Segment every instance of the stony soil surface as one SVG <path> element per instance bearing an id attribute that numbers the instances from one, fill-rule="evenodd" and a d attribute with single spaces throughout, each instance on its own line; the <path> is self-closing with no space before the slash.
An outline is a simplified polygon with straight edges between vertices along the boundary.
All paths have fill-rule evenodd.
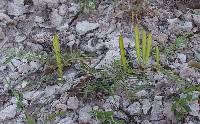
<path id="1" fill-rule="evenodd" d="M 151 67 L 141 70 L 134 66 L 134 71 L 138 72 L 142 71 L 140 76 L 136 75 L 130 76 L 122 83 L 130 89 L 136 86 L 144 86 L 131 95 L 135 97 L 128 96 L 123 90 L 118 90 L 112 95 L 105 94 L 101 92 L 94 92 L 87 97 L 80 95 L 78 88 L 83 88 L 78 85 L 89 80 L 86 75 L 80 75 L 79 71 L 78 62 L 72 64 L 64 69 L 64 82 L 57 81 L 56 69 L 49 69 L 51 64 L 43 61 L 45 56 L 51 55 L 53 59 L 52 50 L 52 38 L 56 32 L 59 36 L 60 42 L 63 53 L 68 53 L 78 50 L 87 55 L 92 55 L 88 63 L 91 67 L 98 68 L 113 63 L 114 59 L 120 59 L 118 39 L 121 32 L 124 38 L 125 48 L 134 52 L 134 36 L 130 16 L 130 6 L 127 0 L 123 0 L 115 2 L 111 0 L 103 0 L 98 3 L 96 9 L 88 12 L 80 13 L 80 5 L 73 0 L 0 0 L 0 103 L 0 124 L 27 124 L 26 114 L 35 119 L 37 124 L 42 124 L 46 121 L 50 124 L 99 124 L 103 121 L 91 114 L 95 110 L 112 111 L 115 119 L 123 121 L 128 124 L 200 124 L 200 93 L 198 89 L 189 93 L 195 99 L 186 103 L 190 110 L 184 113 L 183 118 L 177 119 L 177 113 L 171 110 L 174 103 L 173 96 L 183 100 L 187 95 L 179 89 L 191 86 L 199 87 L 200 81 L 200 67 L 198 62 L 200 62 L 200 6 L 198 0 L 185 4 L 181 2 L 173 2 L 169 0 L 150 0 L 143 12 L 141 19 L 141 27 L 145 27 L 145 29 L 152 32 L 153 40 L 153 45 L 160 45 L 160 62 L 164 69 L 169 71 L 169 75 Z M 177 40 L 184 41 L 180 46 L 176 45 L 174 49 L 170 49 Z M 154 63 L 153 56 L 152 58 L 150 64 Z M 64 112 L 64 114 L 54 114 L 59 112 Z M 131 59 L 135 62 L 136 56 Z M 19 103 L 24 106 L 19 108 Z M 170 78 L 174 73 L 175 77 Z M 179 111 L 180 107 L 175 109 Z"/>

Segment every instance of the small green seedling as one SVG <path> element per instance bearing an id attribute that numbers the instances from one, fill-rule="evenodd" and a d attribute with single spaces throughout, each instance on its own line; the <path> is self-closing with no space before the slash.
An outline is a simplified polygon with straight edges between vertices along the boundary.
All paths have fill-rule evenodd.
<path id="1" fill-rule="evenodd" d="M 143 30 L 142 33 L 142 62 L 143 66 L 149 63 L 150 53 L 151 55 L 152 43 L 152 37 L 151 33 L 148 33 L 148 35 L 146 35 L 146 31 Z M 141 59 L 140 50 L 141 52 L 140 47 L 140 37 L 138 25 L 137 23 L 134 28 L 135 40 L 135 46 L 137 58 L 137 62 L 139 66 L 140 64 L 140 57 Z"/>
<path id="2" fill-rule="evenodd" d="M 150 56 L 152 45 L 152 37 L 151 33 L 148 34 L 147 45 L 146 58 L 146 64 L 148 64 Z"/>
<path id="3" fill-rule="evenodd" d="M 58 80 L 62 80 L 63 78 L 63 62 L 61 53 L 59 39 L 57 34 L 55 34 L 53 38 L 53 46 L 56 59 L 56 61 L 58 69 L 58 78 L 59 76 Z"/>
<path id="4" fill-rule="evenodd" d="M 143 29 L 142 40 L 142 59 L 145 60 L 146 60 L 146 44 L 147 40 L 146 35 L 146 33 Z M 146 63 L 146 61 L 143 61 L 143 65 L 147 64 Z"/>
<path id="5" fill-rule="evenodd" d="M 139 31 L 138 25 L 137 24 L 134 28 L 135 38 L 135 45 L 137 57 L 137 61 L 139 65 L 140 63 L 140 39 L 139 34 L 140 36 Z"/>
<path id="6" fill-rule="evenodd" d="M 122 34 L 120 34 L 119 39 L 119 44 L 121 59 L 121 63 L 123 67 L 124 70 L 127 70 L 128 67 L 127 66 L 126 53 L 124 46 L 124 43 Z"/>

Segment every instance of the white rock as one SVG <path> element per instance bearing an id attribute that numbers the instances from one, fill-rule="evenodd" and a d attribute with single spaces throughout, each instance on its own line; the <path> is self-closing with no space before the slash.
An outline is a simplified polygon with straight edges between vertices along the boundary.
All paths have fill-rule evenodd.
<path id="1" fill-rule="evenodd" d="M 25 6 L 22 4 L 18 4 L 10 3 L 9 1 L 8 6 L 8 14 L 10 15 L 19 16 L 24 14 L 25 12 Z"/>
<path id="2" fill-rule="evenodd" d="M 200 118 L 200 112 L 199 114 L 200 109 L 199 105 L 198 100 L 197 100 L 193 101 L 193 102 L 189 104 L 189 106 L 191 110 L 191 112 L 189 114 L 193 116 L 195 116 L 199 118 Z"/>
<path id="3" fill-rule="evenodd" d="M 142 109 L 144 114 L 147 114 L 151 107 L 151 103 L 150 103 L 149 99 L 143 99 L 142 102 Z"/>
<path id="4" fill-rule="evenodd" d="M 195 15 L 194 13 L 193 18 L 194 22 L 199 28 L 200 26 L 200 15 Z"/>
<path id="5" fill-rule="evenodd" d="M 86 106 L 80 109 L 79 114 L 79 118 L 78 119 L 79 123 L 90 123 L 90 121 L 92 117 L 90 112 L 92 111 L 92 107 L 88 105 L 86 105 Z"/>
<path id="6" fill-rule="evenodd" d="M 15 104 L 8 106 L 4 109 L 1 111 L 0 112 L 0 121 L 3 121 L 14 118 L 15 117 L 17 112 L 17 108 L 16 104 Z"/>
<path id="7" fill-rule="evenodd" d="M 179 73 L 180 77 L 184 78 L 191 77 L 195 78 L 199 76 L 198 72 L 197 74 L 196 71 L 192 68 L 190 68 L 186 66 L 182 67 L 181 67 L 180 71 L 180 75 Z"/>
<path id="8" fill-rule="evenodd" d="M 78 101 L 77 97 L 69 97 L 67 101 L 67 108 L 69 109 L 76 110 L 77 109 L 79 105 L 79 101 Z"/>
<path id="9" fill-rule="evenodd" d="M 62 4 L 59 8 L 59 15 L 64 16 L 67 11 L 67 7 L 68 8 L 65 4 Z"/>
<path id="10" fill-rule="evenodd" d="M 67 117 L 65 118 L 60 120 L 58 124 L 75 124 L 72 118 L 71 117 Z"/>
<path id="11" fill-rule="evenodd" d="M 25 40 L 27 38 L 24 36 L 16 36 L 15 39 L 16 42 L 19 43 Z"/>
<path id="12" fill-rule="evenodd" d="M 98 68 L 96 69 L 100 68 L 104 67 L 102 66 L 111 65 L 114 61 L 115 60 L 120 59 L 120 54 L 118 49 L 118 51 L 114 50 L 109 50 L 106 54 L 104 58 L 105 59 L 102 59 L 100 63 L 94 68 Z"/>
<path id="13" fill-rule="evenodd" d="M 33 61 L 32 60 L 29 64 L 32 70 L 33 69 L 38 69 L 40 66 L 41 65 L 37 62 Z"/>
<path id="14" fill-rule="evenodd" d="M 12 59 L 11 62 L 13 66 L 17 67 L 21 65 L 23 63 L 18 59 Z"/>
<path id="15" fill-rule="evenodd" d="M 3 40 L 5 37 L 5 35 L 1 27 L 0 28 L 0 40 Z"/>
<path id="16" fill-rule="evenodd" d="M 27 81 L 23 81 L 21 85 L 21 88 L 25 88 L 27 86 L 28 82 Z"/>
<path id="17" fill-rule="evenodd" d="M 61 25 L 63 18 L 63 17 L 58 14 L 58 10 L 57 9 L 53 9 L 53 12 L 51 14 L 51 22 L 53 27 L 57 27 Z"/>
<path id="18" fill-rule="evenodd" d="M 155 96 L 154 101 L 152 107 L 150 120 L 154 120 L 154 121 L 158 120 L 163 119 L 163 115 L 164 117 L 163 112 L 162 97 L 163 96 Z"/>
<path id="19" fill-rule="evenodd" d="M 76 39 L 75 35 L 72 34 L 68 36 L 69 41 L 72 41 Z"/>
<path id="20" fill-rule="evenodd" d="M 186 59 L 187 59 L 185 54 L 179 53 L 178 56 L 179 60 L 180 58 L 181 63 L 186 63 Z"/>
<path id="21" fill-rule="evenodd" d="M 39 23 L 43 23 L 44 21 L 43 17 L 36 16 L 34 20 L 35 22 Z"/>
<path id="22" fill-rule="evenodd" d="M 3 13 L 0 13 L 0 25 L 5 25 L 10 22 L 12 21 L 9 16 Z"/>
<path id="23" fill-rule="evenodd" d="M 27 64 L 29 63 L 23 63 L 19 66 L 18 67 L 18 72 L 22 74 L 27 74 L 31 69 L 29 65 Z"/>
<path id="24" fill-rule="evenodd" d="M 178 34 L 185 32 L 191 32 L 193 28 L 193 25 L 191 21 L 180 21 L 180 20 L 176 18 L 174 19 L 168 19 L 169 25 L 168 30 L 169 28 L 169 31 L 173 33 Z"/>
<path id="25" fill-rule="evenodd" d="M 66 111 L 67 109 L 67 105 L 62 103 L 57 103 L 59 104 L 56 104 L 55 108 L 56 106 L 56 110 L 62 111 Z"/>
<path id="26" fill-rule="evenodd" d="M 81 21 L 83 22 L 78 22 L 76 26 L 76 31 L 81 35 L 83 35 L 92 30 L 96 29 L 101 25 L 97 23 L 91 23 L 87 21 Z"/>
<path id="27" fill-rule="evenodd" d="M 119 41 L 118 43 L 120 33 L 118 32 L 114 33 L 111 34 L 107 36 L 109 37 L 107 38 L 111 39 L 109 41 L 105 43 L 105 46 L 111 50 L 119 50 Z M 132 47 L 136 46 L 135 45 L 135 42 L 132 40 L 128 38 L 124 37 L 123 39 L 124 43 L 124 47 L 126 48 L 130 45 Z"/>
<path id="28" fill-rule="evenodd" d="M 71 3 L 71 7 L 68 8 L 69 12 L 77 13 L 78 11 L 78 9 L 79 5 L 74 3 Z"/>
<path id="29" fill-rule="evenodd" d="M 130 115 L 140 114 L 141 112 L 141 106 L 139 102 L 134 102 L 134 103 L 130 105 L 127 109 L 127 110 Z"/>
<path id="30" fill-rule="evenodd" d="M 16 4 L 21 5 L 19 4 L 23 5 L 24 4 L 24 0 L 13 0 L 14 4 Z"/>
<path id="31" fill-rule="evenodd" d="M 136 95 L 138 98 L 147 97 L 148 96 L 148 92 L 144 90 L 142 90 L 138 92 L 137 91 Z"/>
<path id="32" fill-rule="evenodd" d="M 60 25 L 59 27 L 55 28 L 60 31 L 64 31 L 68 29 L 69 27 L 68 22 L 64 23 L 63 25 Z"/>
<path id="33" fill-rule="evenodd" d="M 151 124 L 153 123 L 149 122 L 149 120 L 145 120 L 140 124 Z M 161 0 L 159 0 L 159 1 L 160 1 Z"/>
<path id="34" fill-rule="evenodd" d="M 32 0 L 34 5 L 37 6 L 45 6 L 46 5 L 51 8 L 53 7 L 55 7 L 53 8 L 58 7 L 59 0 Z"/>
<path id="35" fill-rule="evenodd" d="M 57 90 L 57 89 L 61 88 L 57 85 L 53 85 L 55 86 L 48 86 L 46 87 L 44 93 L 45 91 L 45 97 L 49 97 L 55 94 Z"/>
<path id="36" fill-rule="evenodd" d="M 103 104 L 103 108 L 106 110 L 104 111 L 112 111 L 114 109 L 115 110 L 119 108 L 120 102 L 120 96 L 114 95 L 115 96 L 110 96 L 105 100 L 107 101 Z"/>
<path id="37" fill-rule="evenodd" d="M 30 42 L 26 42 L 26 44 L 29 48 L 30 47 L 31 50 L 35 51 L 39 51 L 43 50 L 43 46 L 39 44 L 37 44 Z"/>
<path id="38" fill-rule="evenodd" d="M 28 91 L 30 92 L 25 92 L 23 95 L 24 99 L 34 101 L 40 98 L 41 98 L 41 96 L 45 93 L 42 91 Z"/>

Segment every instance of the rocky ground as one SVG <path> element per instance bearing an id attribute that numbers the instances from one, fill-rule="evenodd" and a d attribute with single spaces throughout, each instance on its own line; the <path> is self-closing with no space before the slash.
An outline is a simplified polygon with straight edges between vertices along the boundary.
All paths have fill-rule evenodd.
<path id="1" fill-rule="evenodd" d="M 200 53 L 200 5 L 198 0 L 191 0 L 185 3 L 168 0 L 151 0 L 141 8 L 141 26 L 152 33 L 153 41 L 153 46 L 159 45 L 160 51 L 160 63 L 163 68 L 160 70 L 153 67 L 154 61 L 152 56 L 150 66 L 145 69 L 139 69 L 136 64 L 134 36 L 130 15 L 133 6 L 126 0 L 117 1 L 107 0 L 98 1 L 96 8 L 85 12 L 81 12 L 80 5 L 73 0 L 0 0 L 0 108 L 0 124 L 46 124 L 98 124 L 102 123 L 107 124 L 179 124 L 200 124 Z M 111 74 L 111 78 L 116 80 L 112 80 L 110 85 L 103 85 L 98 76 L 91 75 L 81 71 L 80 63 L 83 61 L 92 69 L 96 70 L 111 64 L 116 60 L 120 58 L 118 41 L 120 33 L 122 33 L 127 54 L 130 52 L 133 67 L 133 71 L 137 74 L 128 75 L 124 80 L 117 80 L 119 77 L 124 75 Z M 59 35 L 60 42 L 63 54 L 67 56 L 64 72 L 64 81 L 57 81 L 56 65 L 53 61 L 52 40 L 55 33 Z M 71 59 L 78 50 L 81 55 L 71 61 Z M 111 91 L 112 86 L 117 86 L 117 90 Z M 83 53 L 87 58 L 81 56 Z M 116 66 L 113 70 L 118 70 Z M 116 85 L 119 81 L 121 85 Z M 111 82 L 106 81 L 107 84 Z"/>

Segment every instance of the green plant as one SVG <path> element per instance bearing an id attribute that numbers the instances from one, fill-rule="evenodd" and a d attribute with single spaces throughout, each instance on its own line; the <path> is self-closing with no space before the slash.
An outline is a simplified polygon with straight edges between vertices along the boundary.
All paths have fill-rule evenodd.
<path id="1" fill-rule="evenodd" d="M 14 90 L 12 90 L 12 93 L 16 99 L 16 102 L 17 108 L 22 109 L 23 107 L 23 102 L 22 104 L 23 98 L 23 94 L 21 92 Z"/>
<path id="2" fill-rule="evenodd" d="M 91 9 L 95 9 L 96 5 L 96 0 L 78 0 L 78 2 L 82 11 L 87 12 Z"/>
<path id="3" fill-rule="evenodd" d="M 25 110 L 22 100 L 23 102 L 23 94 L 20 92 L 15 90 L 11 90 L 12 92 L 12 93 L 16 99 L 17 108 L 22 110 L 23 111 L 25 115 L 25 119 L 26 119 L 28 124 L 37 124 L 34 118 L 30 116 L 26 110 Z"/>
<path id="4" fill-rule="evenodd" d="M 179 83 L 184 83 L 185 82 L 179 75 L 175 74 L 172 70 L 168 70 L 160 66 L 159 66 L 156 68 L 164 74 L 167 75 L 167 79 L 168 77 L 171 81 Z"/>
<path id="5" fill-rule="evenodd" d="M 137 57 L 137 61 L 139 65 L 140 63 L 140 44 L 139 31 L 138 25 L 137 24 L 134 28 L 135 38 L 135 45 Z"/>
<path id="6" fill-rule="evenodd" d="M 193 93 L 195 91 L 196 91 L 200 92 L 200 86 L 198 85 L 193 85 L 186 87 L 182 89 L 181 88 L 181 92 L 185 95 L 185 97 L 179 98 L 174 97 L 173 99 L 172 110 L 172 112 L 173 110 L 178 120 L 182 120 L 190 111 L 191 113 L 191 110 L 189 106 L 188 106 L 190 102 L 195 101 L 193 100 L 198 100 L 198 98 L 193 98 L 192 92 Z"/>
<path id="7" fill-rule="evenodd" d="M 150 56 L 152 45 L 152 37 L 151 33 L 148 33 L 147 45 L 146 58 L 146 63 L 148 64 Z"/>
<path id="8" fill-rule="evenodd" d="M 126 52 L 124 46 L 123 38 L 122 34 L 120 34 L 119 39 L 119 44 L 121 59 L 121 63 L 123 67 L 123 68 L 126 72 L 127 69 L 127 65 L 128 67 L 126 59 Z"/>
<path id="9" fill-rule="evenodd" d="M 55 120 L 55 118 L 59 116 L 63 116 L 67 113 L 64 111 L 60 111 L 53 113 L 48 115 L 48 116 L 45 121 L 44 124 L 48 124 L 48 122 L 50 122 L 54 120 Z"/>
<path id="10" fill-rule="evenodd" d="M 167 49 L 165 48 L 164 50 L 166 55 L 168 56 L 174 53 L 174 51 L 181 47 L 182 46 L 187 42 L 187 37 L 185 36 L 180 36 L 176 38 L 175 43 L 170 45 Z"/>
<path id="11" fill-rule="evenodd" d="M 191 95 L 187 95 L 187 97 L 185 98 L 174 98 L 173 102 L 174 100 L 172 107 L 172 112 L 173 110 L 178 120 L 180 120 L 191 111 L 190 107 L 188 105 L 188 101 L 189 103 L 192 99 Z"/>
<path id="12" fill-rule="evenodd" d="M 8 49 L 10 50 L 6 51 L 6 56 L 5 56 L 6 58 L 3 64 L 7 64 L 7 63 L 11 62 L 11 60 L 15 58 L 18 59 L 27 59 L 29 61 L 38 61 L 42 63 L 45 63 L 47 60 L 49 56 L 46 52 L 34 52 L 28 51 L 28 52 L 24 50 L 20 50 L 16 49 L 12 48 L 14 49 Z"/>
<path id="13" fill-rule="evenodd" d="M 110 111 L 105 112 L 107 111 L 95 110 L 93 113 L 94 116 L 101 121 L 102 124 L 125 124 L 125 121 L 121 120 L 118 120 L 113 117 L 113 113 L 114 112 Z"/>
<path id="14" fill-rule="evenodd" d="M 146 45 L 147 40 L 146 36 L 146 33 L 143 29 L 142 38 L 142 59 L 145 60 L 144 62 L 143 60 L 143 65 L 147 64 L 146 63 Z"/>
<path id="15" fill-rule="evenodd" d="M 56 59 L 56 63 L 58 68 L 58 76 L 59 76 L 58 80 L 62 80 L 63 78 L 63 61 L 61 53 L 59 39 L 57 34 L 55 34 L 53 38 L 53 46 Z"/>
<path id="16" fill-rule="evenodd" d="M 143 65 L 148 64 L 149 60 L 152 47 L 152 38 L 151 33 L 148 33 L 148 36 L 146 36 L 146 31 L 143 30 L 142 35 L 142 61 Z M 137 23 L 134 28 L 135 38 L 135 46 L 137 58 L 137 62 L 140 66 L 140 57 L 141 59 L 140 50 L 140 37 L 138 25 Z"/>
<path id="17" fill-rule="evenodd" d="M 25 111 L 24 114 L 25 112 L 25 116 L 28 124 L 37 124 L 34 118 L 31 116 Z"/>
<path id="18" fill-rule="evenodd" d="M 99 77 L 97 79 L 91 80 L 88 82 L 86 84 L 83 91 L 85 92 L 85 95 L 94 93 L 95 92 L 103 92 L 104 94 L 113 95 L 117 88 L 126 89 L 126 85 L 124 85 L 124 81 L 129 77 L 131 73 L 124 70 L 122 66 L 120 61 L 119 60 L 115 60 L 113 64 L 109 66 L 105 66 L 105 67 L 101 69 L 97 69 L 90 67 L 87 65 L 86 64 L 82 65 L 82 69 L 84 73 L 86 73 L 95 77 Z"/>

